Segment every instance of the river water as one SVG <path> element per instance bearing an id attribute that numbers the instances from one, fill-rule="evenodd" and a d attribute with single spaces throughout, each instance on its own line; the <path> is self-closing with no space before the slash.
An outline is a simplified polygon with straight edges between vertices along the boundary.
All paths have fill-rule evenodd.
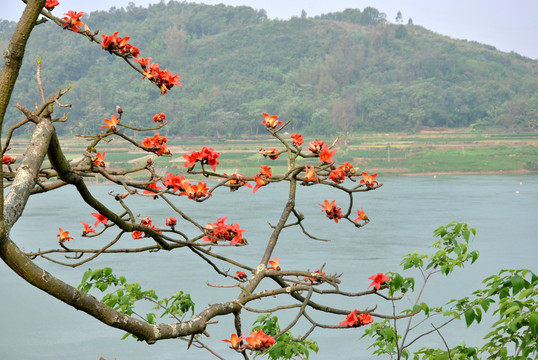
<path id="1" fill-rule="evenodd" d="M 449 279 L 438 277 L 426 287 L 424 298 L 431 305 L 442 305 L 451 298 L 466 296 L 480 286 L 481 280 L 503 268 L 530 268 L 536 272 L 538 248 L 538 175 L 441 176 L 391 177 L 380 180 L 386 184 L 380 189 L 357 196 L 354 208 L 363 208 L 372 221 L 365 228 L 357 229 L 345 222 L 337 224 L 324 217 L 318 204 L 327 198 L 343 205 L 346 197 L 319 187 L 300 188 L 297 208 L 307 216 L 305 222 L 311 234 L 333 240 L 329 242 L 313 241 L 294 229 L 285 231 L 275 251 L 284 269 L 317 269 L 325 263 L 325 272 L 343 273 L 341 289 L 352 292 L 367 290 L 369 276 L 378 272 L 397 271 L 409 277 L 399 266 L 402 256 L 415 250 L 425 253 L 432 244 L 432 230 L 453 220 L 466 222 L 478 231 L 472 245 L 481 252 L 478 262 L 462 270 L 458 269 Z M 0 359 L 100 359 L 209 359 L 213 357 L 206 351 L 193 348 L 187 351 L 185 341 L 166 340 L 150 346 L 131 339 L 121 341 L 122 331 L 110 328 L 38 291 L 19 278 L 2 263 L 0 267 Z M 179 251 L 132 255 L 105 255 L 75 270 L 38 259 L 34 260 L 63 280 L 76 286 L 86 268 L 112 267 L 117 274 L 125 275 L 130 282 L 139 282 L 144 289 L 156 289 L 161 298 L 180 290 L 190 293 L 198 312 L 208 304 L 228 300 L 236 296 L 237 289 L 212 289 L 205 284 L 232 284 L 217 275 L 201 260 L 184 249 Z M 239 222 L 250 244 L 244 247 L 219 249 L 224 255 L 233 255 L 250 266 L 256 266 L 270 230 L 267 221 L 276 222 L 287 193 L 284 184 L 273 184 L 254 193 L 245 188 L 235 193 L 221 191 L 208 201 L 198 205 L 179 198 L 176 203 L 202 222 L 215 222 L 217 217 L 228 216 L 228 222 Z M 57 247 L 58 226 L 76 237 L 75 246 L 84 246 L 94 241 L 100 247 L 110 238 L 83 239 L 78 236 L 81 230 L 80 221 L 94 223 L 90 208 L 71 201 L 77 194 L 68 188 L 59 191 L 32 197 L 24 214 L 12 233 L 12 238 L 28 251 Z M 315 330 L 311 336 L 319 342 L 320 352 L 312 359 L 324 359 L 336 356 L 342 359 L 372 359 L 368 340 L 360 340 L 363 328 L 344 330 Z M 233 318 L 229 315 L 207 329 L 210 335 L 204 342 L 227 359 L 241 358 L 219 341 L 233 332 Z M 469 332 L 462 322 L 443 330 L 443 335 L 451 347 L 463 341 L 471 345 L 480 345 L 482 336 L 487 332 L 484 326 Z M 129 204 L 142 206 L 137 211 L 143 216 L 149 216 L 162 227 L 158 220 L 173 214 L 154 200 L 128 198 Z M 375 296 L 350 299 L 332 297 L 325 300 L 329 305 L 348 309 L 372 307 L 381 300 Z M 118 208 L 109 195 L 110 187 L 100 186 L 92 188 L 101 200 Z M 330 317 L 312 311 L 308 313 L 321 322 L 335 324 L 344 318 Z M 272 303 L 250 303 L 260 309 L 290 302 L 288 298 L 278 298 Z M 420 344 L 442 346 L 440 336 L 430 334 Z M 296 335 L 304 333 L 309 325 L 302 323 L 291 331 Z M 243 324 L 245 332 L 257 314 L 245 317 Z M 281 319 L 292 318 L 295 312 L 280 315 Z M 130 237 L 125 237 L 121 246 L 128 246 Z"/>

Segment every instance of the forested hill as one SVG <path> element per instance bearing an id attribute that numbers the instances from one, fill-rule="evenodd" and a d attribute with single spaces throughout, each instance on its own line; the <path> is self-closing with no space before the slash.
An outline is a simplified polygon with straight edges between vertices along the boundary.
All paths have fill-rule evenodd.
<path id="1" fill-rule="evenodd" d="M 350 9 L 313 18 L 303 16 L 284 21 L 268 19 L 265 12 L 246 7 L 216 6 L 170 1 L 143 8 L 134 6 L 91 13 L 82 19 L 92 29 L 108 35 L 120 30 L 119 36 L 130 36 L 130 43 L 139 47 L 142 57 L 152 57 L 160 66 L 180 75 L 183 87 L 173 89 L 163 97 L 153 85 L 125 67 L 122 60 L 111 55 L 81 37 L 48 23 L 39 26 L 32 35 L 19 82 L 12 100 L 31 107 L 39 97 L 35 83 L 35 58 L 42 57 L 44 83 L 48 92 L 55 92 L 59 87 L 74 86 L 65 100 L 74 104 L 68 111 L 70 121 L 57 127 L 67 133 L 87 133 L 93 131 L 121 105 L 128 122 L 143 125 L 157 111 L 166 113 L 171 122 L 167 130 L 170 135 L 199 135 L 233 137 L 259 133 L 262 112 L 280 115 L 284 120 L 293 119 L 290 131 L 298 130 L 308 134 L 327 134 L 351 131 L 414 131 L 426 127 L 495 127 L 513 130 L 535 129 L 538 117 L 538 62 L 513 53 L 503 53 L 488 45 L 451 39 L 415 25 L 389 24 L 383 14 L 372 8 Z M 0 23 L 0 51 L 4 51 L 15 24 L 4 21 Z M 11 106 L 6 125 L 16 123 L 23 117 Z"/>

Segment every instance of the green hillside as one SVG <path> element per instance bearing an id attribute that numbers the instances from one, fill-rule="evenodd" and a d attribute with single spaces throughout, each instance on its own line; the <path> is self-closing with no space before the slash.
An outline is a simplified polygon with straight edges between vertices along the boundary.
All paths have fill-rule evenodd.
<path id="1" fill-rule="evenodd" d="M 171 122 L 167 127 L 168 135 L 197 135 L 227 138 L 252 135 L 260 132 L 261 112 L 280 115 L 284 119 L 293 119 L 290 131 L 297 130 L 309 135 L 357 132 L 413 132 L 425 128 L 497 128 L 518 131 L 535 130 L 538 122 L 538 62 L 513 53 L 503 53 L 490 46 L 452 39 L 432 32 L 420 26 L 388 24 L 375 8 L 351 9 L 314 18 L 302 17 L 284 21 L 267 19 L 265 12 L 246 7 L 214 6 L 172 1 L 143 8 L 134 6 L 91 13 L 82 19 L 92 30 L 99 29 L 101 35 L 120 31 L 119 36 L 130 36 L 130 43 L 139 47 L 142 57 L 150 57 L 162 67 L 181 75 L 183 87 L 174 89 L 160 98 L 152 85 L 124 67 L 120 60 L 74 34 L 60 34 L 63 30 L 52 24 L 41 24 L 33 33 L 20 77 L 12 101 L 31 106 L 38 95 L 35 83 L 35 58 L 43 57 L 43 79 L 48 92 L 71 84 L 69 121 L 58 128 L 61 133 L 70 134 L 91 132 L 120 105 L 125 111 L 124 118 L 133 124 L 142 124 L 157 111 L 166 113 Z M 4 21 L 0 23 L 0 51 L 5 49 L 14 24 Z M 13 106 L 6 119 L 7 126 L 18 121 L 21 116 Z"/>

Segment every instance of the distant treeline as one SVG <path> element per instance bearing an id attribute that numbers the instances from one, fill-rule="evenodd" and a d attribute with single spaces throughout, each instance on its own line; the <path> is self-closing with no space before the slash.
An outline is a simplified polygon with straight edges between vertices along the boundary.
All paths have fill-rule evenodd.
<path id="1" fill-rule="evenodd" d="M 538 119 L 538 62 L 513 53 L 502 53 L 491 46 L 448 38 L 416 25 L 388 24 L 384 14 L 373 8 L 355 9 L 309 18 L 306 13 L 286 21 L 268 19 L 265 11 L 243 6 L 208 5 L 171 1 L 143 7 L 112 8 L 108 11 L 93 12 L 82 19 L 91 29 L 107 35 L 119 31 L 119 36 L 130 36 L 130 43 L 139 47 L 142 57 L 152 57 L 160 66 L 180 75 L 183 87 L 173 89 L 162 98 L 154 86 L 126 68 L 121 60 L 74 34 L 60 34 L 61 28 L 47 22 L 34 30 L 12 101 L 31 106 L 39 99 L 35 78 L 35 59 L 42 57 L 44 85 L 49 93 L 68 86 L 73 86 L 67 99 L 74 105 L 68 109 L 56 109 L 58 116 L 67 111 L 70 121 L 58 126 L 60 134 L 93 133 L 114 112 L 117 104 L 123 107 L 125 122 L 145 127 L 156 112 L 164 112 L 171 122 L 166 131 L 171 135 L 201 135 L 215 137 L 233 137 L 253 135 L 261 131 L 262 112 L 279 115 L 283 120 L 293 119 L 289 130 L 320 135 L 361 131 L 416 131 L 425 127 L 449 127 L 503 128 L 514 131 L 536 129 Z M 0 21 L 0 51 L 5 51 L 14 22 Z M 23 117 L 11 106 L 6 125 L 12 125 Z"/>

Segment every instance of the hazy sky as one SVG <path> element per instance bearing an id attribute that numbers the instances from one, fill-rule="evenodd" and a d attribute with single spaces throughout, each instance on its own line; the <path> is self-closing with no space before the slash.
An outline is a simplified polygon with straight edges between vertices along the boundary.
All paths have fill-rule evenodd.
<path id="1" fill-rule="evenodd" d="M 538 60 L 538 0 L 342 0 L 206 0 L 204 1 L 193 1 L 209 4 L 247 5 L 257 9 L 265 9 L 270 18 L 288 19 L 292 16 L 299 16 L 303 8 L 309 16 L 352 8 L 363 9 L 368 6 L 374 7 L 387 15 L 387 20 L 394 22 L 397 12 L 401 11 L 405 24 L 411 17 L 414 24 L 423 26 L 428 29 L 453 38 L 475 41 L 495 46 L 499 50 L 507 52 L 514 51 L 520 54 Z M 60 15 L 70 10 L 90 12 L 96 10 L 108 10 L 111 6 L 124 7 L 130 2 L 145 6 L 158 0 L 91 0 L 59 0 L 61 5 L 54 11 Z M 23 8 L 22 0 L 2 0 L 0 19 L 17 20 Z"/>

